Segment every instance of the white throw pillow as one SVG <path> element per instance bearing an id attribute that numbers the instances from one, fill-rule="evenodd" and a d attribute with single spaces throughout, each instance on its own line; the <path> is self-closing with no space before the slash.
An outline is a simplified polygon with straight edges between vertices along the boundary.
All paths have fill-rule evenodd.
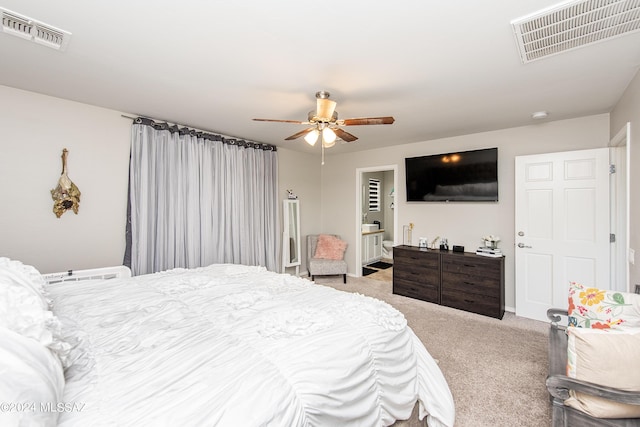
<path id="1" fill-rule="evenodd" d="M 566 330 L 568 334 L 568 376 L 574 378 L 623 390 L 640 392 L 640 329 L 610 330 L 570 327 Z M 571 397 L 563 402 L 567 405 L 599 418 L 635 418 L 640 417 L 640 405 L 632 405 L 620 403 L 582 393 L 571 391 Z"/>
<path id="2" fill-rule="evenodd" d="M 42 345 L 50 348 L 60 359 L 64 365 L 67 361 L 67 356 L 71 346 L 61 338 L 61 326 L 59 321 L 50 310 L 48 301 L 43 288 L 44 280 L 41 275 L 35 268 L 7 258 L 0 258 L 0 328 L 5 328 L 23 336 L 34 340 Z"/>
<path id="3" fill-rule="evenodd" d="M 14 405 L 4 408 L 0 413 L 0 425 L 6 427 L 21 426 L 56 426 L 58 415 L 56 411 L 47 411 L 47 404 L 54 408 L 62 400 L 64 385 L 63 369 L 58 358 L 46 347 L 31 339 L 4 328 L 0 328 L 0 401 L 5 405 Z"/>

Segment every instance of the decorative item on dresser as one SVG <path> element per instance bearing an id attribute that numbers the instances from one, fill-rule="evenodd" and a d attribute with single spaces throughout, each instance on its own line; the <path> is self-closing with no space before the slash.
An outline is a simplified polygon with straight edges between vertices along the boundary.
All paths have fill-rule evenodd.
<path id="1" fill-rule="evenodd" d="M 504 314 L 504 257 L 496 258 L 484 257 L 465 252 L 437 251 L 405 245 L 394 247 L 393 293 L 501 319 Z"/>

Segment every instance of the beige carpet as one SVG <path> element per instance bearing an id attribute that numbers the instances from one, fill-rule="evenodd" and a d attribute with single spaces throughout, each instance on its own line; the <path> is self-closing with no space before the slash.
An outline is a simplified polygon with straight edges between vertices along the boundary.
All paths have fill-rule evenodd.
<path id="1" fill-rule="evenodd" d="M 342 276 L 316 277 L 316 283 L 351 292 L 356 292 L 386 301 L 404 314 L 410 326 L 439 364 L 452 392 L 456 406 L 456 426 L 465 427 L 530 427 L 549 426 L 551 422 L 551 408 L 545 385 L 548 364 L 547 347 L 547 323 L 517 317 L 507 312 L 502 320 L 495 319 L 392 294 L 392 281 L 382 281 L 370 279 L 374 274 L 360 278 L 348 277 L 346 285 L 342 283 Z"/>
<path id="2" fill-rule="evenodd" d="M 365 277 L 368 279 L 392 283 L 393 273 L 393 267 L 390 267 L 386 269 L 380 269 L 373 273 Z"/>

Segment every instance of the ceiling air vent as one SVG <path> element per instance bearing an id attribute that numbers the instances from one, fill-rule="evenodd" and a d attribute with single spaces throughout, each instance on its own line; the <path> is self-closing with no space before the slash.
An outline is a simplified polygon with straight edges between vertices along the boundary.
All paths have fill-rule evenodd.
<path id="1" fill-rule="evenodd" d="M 526 63 L 563 52 L 640 30 L 640 0 L 576 0 L 567 1 L 524 17 L 516 19 L 511 22 L 514 31 L 522 62 Z"/>
<path id="2" fill-rule="evenodd" d="M 61 51 L 64 51 L 68 45 L 71 33 L 67 32 L 16 13 L 0 7 L 0 11 L 2 18 L 2 31 L 8 34 L 14 35 Z"/>

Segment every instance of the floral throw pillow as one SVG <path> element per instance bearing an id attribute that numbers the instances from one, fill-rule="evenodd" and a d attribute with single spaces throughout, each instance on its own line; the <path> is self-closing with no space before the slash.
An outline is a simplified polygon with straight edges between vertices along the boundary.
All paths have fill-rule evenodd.
<path id="1" fill-rule="evenodd" d="M 587 287 L 575 282 L 571 282 L 569 287 L 568 310 L 569 326 L 598 329 L 624 329 L 640 327 L 640 295 L 636 294 L 609 290 L 604 290 L 592 287 Z"/>

